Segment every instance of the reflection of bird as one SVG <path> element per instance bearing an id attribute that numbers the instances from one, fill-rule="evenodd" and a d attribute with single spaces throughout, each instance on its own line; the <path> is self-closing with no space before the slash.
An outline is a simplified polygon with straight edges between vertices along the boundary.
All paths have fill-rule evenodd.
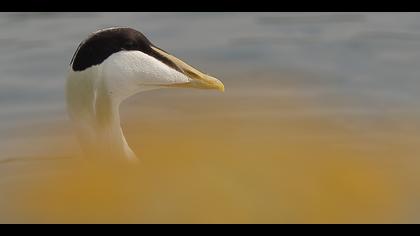
<path id="1" fill-rule="evenodd" d="M 120 125 L 119 106 L 122 101 L 135 94 L 144 91 L 158 88 L 183 87 L 224 90 L 224 85 L 218 80 L 197 70 L 174 56 L 155 46 L 141 33 L 131 28 L 114 27 L 97 31 L 80 44 L 72 59 L 66 87 L 68 112 L 77 127 L 78 134 L 83 147 L 89 156 L 103 155 L 118 158 L 123 157 L 130 160 L 136 160 L 136 156 L 127 144 Z"/>

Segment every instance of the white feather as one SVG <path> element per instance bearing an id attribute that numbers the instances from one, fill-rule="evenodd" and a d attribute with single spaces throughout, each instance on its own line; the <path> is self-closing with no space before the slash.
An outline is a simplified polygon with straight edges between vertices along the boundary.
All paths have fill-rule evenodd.
<path id="1" fill-rule="evenodd" d="M 113 95 L 116 100 L 123 100 L 136 93 L 146 90 L 156 88 L 160 85 L 164 85 L 190 82 L 190 78 L 168 66 L 155 58 L 140 51 L 121 51 L 113 54 L 102 63 L 102 74 L 106 86 Z"/>
<path id="2" fill-rule="evenodd" d="M 96 156 L 105 153 L 118 159 L 123 156 L 129 159 L 135 159 L 135 155 L 128 145 L 126 141 L 120 126 L 119 109 L 120 103 L 129 97 L 137 93 L 148 90 L 157 88 L 162 85 L 181 83 L 186 83 L 190 81 L 188 77 L 181 73 L 175 70 L 153 57 L 139 51 L 122 51 L 113 54 L 102 63 L 88 68 L 82 71 L 74 71 L 70 69 L 69 75 L 67 79 L 67 95 L 68 111 L 78 130 L 78 133 L 84 148 L 90 156 Z"/>

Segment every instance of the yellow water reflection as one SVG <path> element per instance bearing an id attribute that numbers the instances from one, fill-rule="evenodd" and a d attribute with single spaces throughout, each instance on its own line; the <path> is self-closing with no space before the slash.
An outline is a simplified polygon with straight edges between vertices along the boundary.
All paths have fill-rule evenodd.
<path id="1" fill-rule="evenodd" d="M 122 111 L 127 140 L 142 160 L 139 166 L 106 165 L 99 162 L 82 162 L 73 149 L 62 149 L 63 153 L 77 158 L 59 172 L 43 175 L 24 184 L 14 185 L 14 191 L 9 192 L 16 221 L 31 222 L 196 223 L 364 223 L 403 222 L 412 221 L 410 209 L 418 193 L 419 174 L 415 171 L 418 164 L 414 157 L 418 151 L 418 133 L 406 127 L 417 124 L 415 120 L 403 115 L 395 115 L 391 123 L 383 122 L 355 130 L 346 128 L 329 116 L 309 115 L 298 115 L 310 111 L 323 109 L 320 105 L 304 101 L 297 96 L 286 99 L 271 90 L 259 91 L 259 96 L 227 89 L 225 95 L 213 94 L 202 91 L 158 91 L 140 95 L 124 105 Z M 45 165 L 45 172 L 53 170 L 55 165 Z"/>

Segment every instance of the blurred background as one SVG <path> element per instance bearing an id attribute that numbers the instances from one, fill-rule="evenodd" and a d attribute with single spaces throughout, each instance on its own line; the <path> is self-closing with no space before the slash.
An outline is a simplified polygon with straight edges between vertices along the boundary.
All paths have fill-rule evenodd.
<path id="1" fill-rule="evenodd" d="M 419 103 L 420 99 L 420 13 L 0 13 L 0 173 L 0 222 L 123 222 L 146 223 L 418 223 L 420 219 L 420 175 L 419 171 L 420 135 Z M 80 151 L 67 117 L 64 96 L 64 86 L 69 63 L 76 48 L 92 31 L 111 26 L 129 26 L 142 32 L 155 44 L 201 70 L 223 80 L 226 89 L 225 93 L 183 89 L 156 90 L 136 95 L 121 105 L 122 123 L 128 143 L 143 160 L 137 171 L 105 170 L 78 167 Z"/>

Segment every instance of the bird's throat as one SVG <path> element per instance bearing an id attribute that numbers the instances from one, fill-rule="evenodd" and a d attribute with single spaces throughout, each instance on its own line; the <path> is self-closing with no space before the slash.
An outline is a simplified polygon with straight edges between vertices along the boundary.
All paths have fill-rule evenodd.
<path id="1" fill-rule="evenodd" d="M 136 159 L 135 155 L 129 146 L 124 136 L 123 131 L 120 124 L 120 117 L 119 112 L 120 102 L 113 100 L 106 88 L 97 89 L 97 93 L 95 103 L 95 117 L 96 121 L 94 123 L 96 130 L 97 138 L 96 136 L 97 144 L 101 146 L 95 147 L 97 154 L 99 150 L 101 156 L 107 156 L 111 159 L 127 159 L 132 160 Z"/>
<path id="2" fill-rule="evenodd" d="M 83 149 L 89 159 L 128 160 L 135 160 L 137 159 L 134 153 L 130 148 L 127 143 L 120 125 L 119 107 L 121 102 L 114 99 L 103 81 L 93 81 L 86 78 L 70 78 L 67 82 L 67 99 L 68 111 L 72 120 L 77 128 L 77 133 Z"/>

